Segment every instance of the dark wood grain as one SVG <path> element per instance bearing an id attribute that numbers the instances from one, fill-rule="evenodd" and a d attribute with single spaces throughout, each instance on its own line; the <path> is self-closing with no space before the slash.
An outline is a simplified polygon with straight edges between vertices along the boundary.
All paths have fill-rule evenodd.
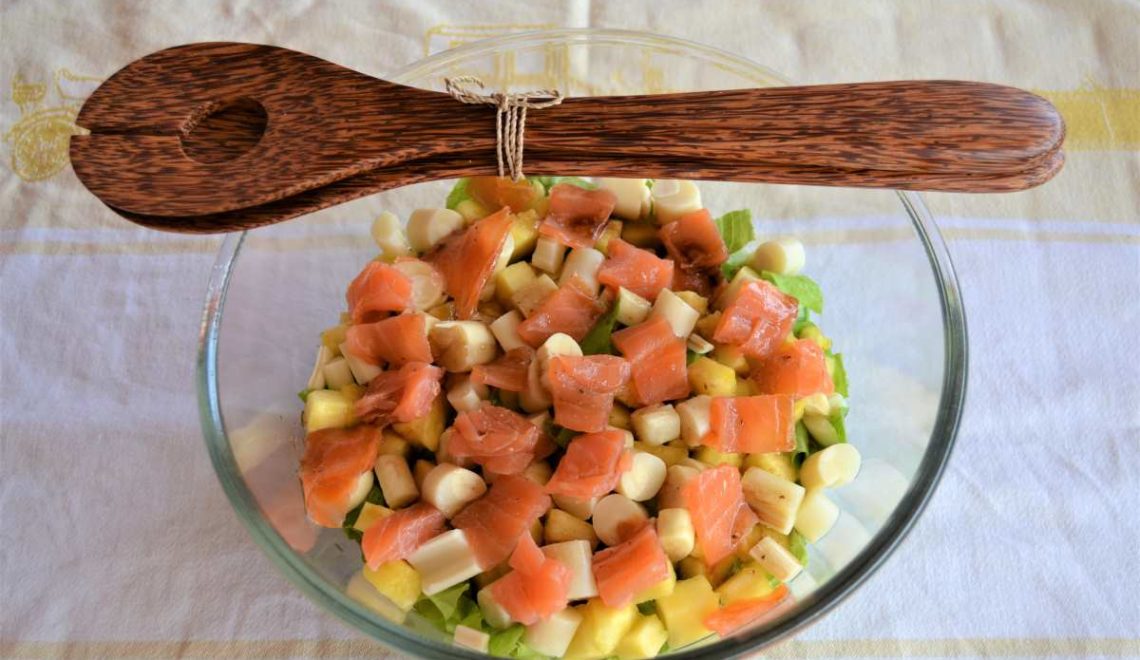
<path id="1" fill-rule="evenodd" d="M 427 180 L 495 173 L 494 109 L 461 104 L 446 95 L 379 80 L 305 54 L 268 46 L 216 42 L 161 50 L 129 65 L 106 81 L 86 102 L 76 122 L 91 134 L 72 137 L 71 158 L 78 177 L 107 205 L 136 222 L 159 228 L 196 232 L 223 231 L 268 224 L 389 188 Z M 688 178 L 965 192 L 999 192 L 1025 189 L 1046 181 L 1061 167 L 1064 124 L 1046 100 L 1016 88 L 960 81 L 903 81 L 640 96 L 577 98 L 527 114 L 525 165 L 528 173 Z"/>

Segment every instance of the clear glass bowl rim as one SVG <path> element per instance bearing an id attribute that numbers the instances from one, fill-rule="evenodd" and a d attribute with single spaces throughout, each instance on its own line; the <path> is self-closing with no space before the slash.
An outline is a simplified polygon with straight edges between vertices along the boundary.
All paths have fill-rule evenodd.
<path id="1" fill-rule="evenodd" d="M 899 191 L 898 196 L 926 252 L 939 293 L 944 333 L 944 374 L 939 408 L 929 443 L 910 486 L 880 530 L 850 563 L 801 602 L 794 615 L 740 635 L 688 650 L 673 652 L 669 657 L 714 660 L 754 652 L 803 630 L 848 597 L 885 561 L 910 531 L 937 485 L 953 447 L 965 399 L 967 372 L 967 328 L 959 286 L 945 243 L 919 194 Z M 218 342 L 228 285 L 247 232 L 226 235 L 211 271 L 199 337 L 196 377 L 200 418 L 206 445 L 216 474 L 237 515 L 255 541 L 291 582 L 327 611 L 386 646 L 426 658 L 486 658 L 483 654 L 430 640 L 398 624 L 388 622 L 350 598 L 308 566 L 267 522 L 240 474 L 226 434 L 218 388 Z M 784 79 L 778 74 L 732 53 L 687 40 L 638 31 L 584 28 L 533 31 L 478 41 L 422 59 L 386 76 L 395 82 L 453 61 L 508 48 L 545 43 L 644 45 L 698 54 L 745 77 Z"/>

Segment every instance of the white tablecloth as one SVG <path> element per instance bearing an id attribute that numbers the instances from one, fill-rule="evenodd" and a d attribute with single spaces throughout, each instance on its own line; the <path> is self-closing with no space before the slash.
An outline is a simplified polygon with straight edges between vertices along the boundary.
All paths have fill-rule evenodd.
<path id="1" fill-rule="evenodd" d="M 127 224 L 96 203 L 74 178 L 59 147 L 76 106 L 96 82 L 137 56 L 177 43 L 220 38 L 286 45 L 378 75 L 423 56 L 478 37 L 541 27 L 612 27 L 664 32 L 736 51 L 802 82 L 930 77 L 977 78 L 1032 88 L 1054 100 L 1068 119 L 1070 161 L 1061 176 L 1045 188 L 1007 196 L 928 195 L 957 264 L 970 322 L 971 360 L 968 402 L 955 454 L 936 496 L 901 551 L 860 591 L 819 624 L 773 652 L 774 657 L 1140 656 L 1140 45 L 1140 7 L 1134 2 L 869 2 L 543 2 L 449 3 L 89 2 L 53 3 L 9 0 L 0 5 L 0 128 L 5 134 L 0 183 L 0 657 L 337 657 L 382 655 L 384 650 L 317 609 L 280 577 L 233 516 L 212 472 L 199 433 L 192 376 L 201 302 L 218 239 L 153 234 Z"/>

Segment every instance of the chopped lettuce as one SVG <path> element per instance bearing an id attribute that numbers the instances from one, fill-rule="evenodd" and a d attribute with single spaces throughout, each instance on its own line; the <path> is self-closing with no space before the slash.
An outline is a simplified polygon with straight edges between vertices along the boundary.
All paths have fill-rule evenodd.
<path id="1" fill-rule="evenodd" d="M 426 595 L 416 602 L 414 609 L 418 613 L 435 628 L 445 633 L 453 633 L 456 627 L 461 624 L 481 631 L 485 626 L 481 611 L 478 606 L 468 593 L 469 583 L 464 582 L 433 595 Z"/>
<path id="2" fill-rule="evenodd" d="M 845 410 L 841 411 L 835 411 L 829 416 L 829 420 L 836 432 L 838 439 L 838 443 L 846 443 L 847 439 L 845 425 Z"/>
<path id="3" fill-rule="evenodd" d="M 355 529 L 354 525 L 358 518 L 365 504 L 370 503 L 376 505 L 383 505 L 385 503 L 382 492 L 377 483 L 374 482 L 368 494 L 363 502 L 347 513 L 342 524 L 342 528 L 346 536 L 350 539 L 358 542 L 362 541 L 363 533 Z"/>
<path id="4" fill-rule="evenodd" d="M 846 397 L 848 396 L 848 382 L 843 360 L 843 356 L 839 353 L 835 353 L 827 356 L 832 366 L 832 378 L 836 392 Z"/>
<path id="5" fill-rule="evenodd" d="M 732 254 L 742 249 L 754 239 L 754 231 L 750 210 L 743 209 L 728 212 L 715 220 L 717 228 L 720 233 L 728 252 Z"/>
<path id="6" fill-rule="evenodd" d="M 806 458 L 810 451 L 809 441 L 810 439 L 806 426 L 801 422 L 797 422 L 795 428 L 795 448 L 793 451 L 793 459 L 796 465 L 801 465 Z"/>
<path id="7" fill-rule="evenodd" d="M 615 354 L 611 339 L 617 320 L 620 302 L 616 299 L 610 310 L 597 320 L 594 326 L 580 342 L 581 349 L 585 355 L 607 354 Z"/>
<path id="8" fill-rule="evenodd" d="M 805 537 L 794 529 L 788 537 L 789 550 L 796 558 L 802 566 L 807 567 L 808 563 L 807 545 Z"/>
<path id="9" fill-rule="evenodd" d="M 565 449 L 573 438 L 577 436 L 579 433 L 573 430 L 565 428 L 552 424 L 552 428 L 551 435 L 555 443 L 560 447 Z"/>
<path id="10" fill-rule="evenodd" d="M 492 632 L 490 636 L 488 651 L 490 655 L 500 657 L 529 659 L 530 658 L 541 658 L 545 657 L 531 649 L 522 641 L 526 628 L 520 624 L 515 624 L 505 629 Z"/>
<path id="11" fill-rule="evenodd" d="M 446 208 L 454 210 L 459 204 L 470 198 L 467 188 L 468 184 L 468 178 L 462 178 L 457 181 L 448 195 L 446 201 Z"/>
<path id="12" fill-rule="evenodd" d="M 577 186 L 586 189 L 596 189 L 597 185 L 580 177 L 568 176 L 536 176 L 527 178 L 531 181 L 536 181 L 542 184 L 547 194 L 554 185 L 561 183 L 565 183 Z"/>
<path id="13" fill-rule="evenodd" d="M 638 604 L 637 607 L 639 611 L 642 615 L 651 615 L 656 613 L 656 607 L 655 600 L 650 600 Z"/>
<path id="14" fill-rule="evenodd" d="M 307 398 L 312 390 L 308 388 L 305 389 L 298 392 L 298 396 L 302 402 L 307 402 Z"/>
<path id="15" fill-rule="evenodd" d="M 775 285 L 781 291 L 797 299 L 800 304 L 801 309 L 805 309 L 819 313 L 823 313 L 823 298 L 819 285 L 807 276 L 801 275 L 782 275 L 763 270 L 760 277 Z"/>
<path id="16" fill-rule="evenodd" d="M 689 348 L 686 353 L 686 365 L 690 365 L 702 356 Z"/>

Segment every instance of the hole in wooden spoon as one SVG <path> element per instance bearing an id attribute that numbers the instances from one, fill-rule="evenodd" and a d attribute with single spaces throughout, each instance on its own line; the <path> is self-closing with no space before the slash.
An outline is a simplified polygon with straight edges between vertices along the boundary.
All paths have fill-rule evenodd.
<path id="1" fill-rule="evenodd" d="M 231 160 L 246 152 L 259 142 L 267 126 L 268 114 L 265 108 L 255 99 L 244 97 L 228 101 L 209 103 L 197 109 L 183 127 L 181 142 L 184 153 L 193 160 L 204 163 L 215 163 Z"/>

